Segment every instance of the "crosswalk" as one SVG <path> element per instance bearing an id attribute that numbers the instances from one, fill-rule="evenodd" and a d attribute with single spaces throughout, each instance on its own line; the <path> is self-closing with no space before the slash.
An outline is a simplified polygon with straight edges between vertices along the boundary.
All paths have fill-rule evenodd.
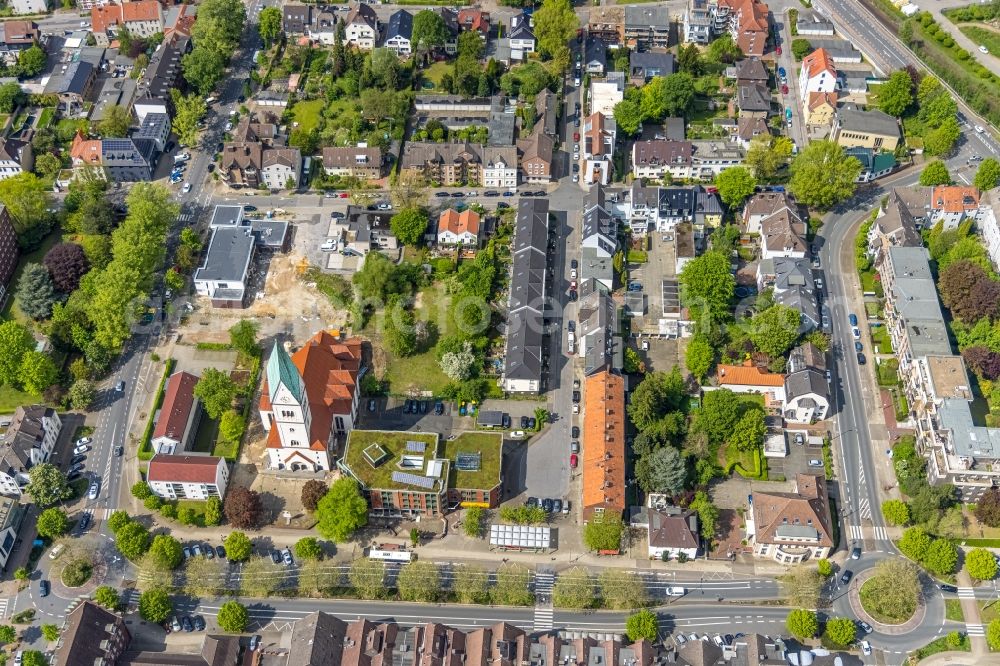
<path id="1" fill-rule="evenodd" d="M 551 597 L 553 588 L 554 576 L 550 571 L 538 571 L 535 576 L 535 590 L 536 604 L 534 610 L 533 625 L 534 631 L 550 631 L 554 625 L 554 614 Z"/>
<path id="2" fill-rule="evenodd" d="M 857 525 L 849 525 L 848 528 L 850 541 L 857 541 L 862 540 L 865 538 L 863 526 Z M 872 534 L 872 538 L 877 541 L 890 541 L 885 527 L 877 526 L 871 527 Z"/>
<path id="3" fill-rule="evenodd" d="M 967 635 L 972 636 L 985 636 L 985 630 L 983 624 L 967 624 L 966 627 L 967 631 Z"/>
<path id="4" fill-rule="evenodd" d="M 0 619 L 5 619 L 7 615 L 8 607 L 10 600 L 9 598 L 0 599 Z"/>
<path id="5" fill-rule="evenodd" d="M 975 599 L 975 592 L 974 588 L 960 587 L 957 592 L 957 596 L 960 598 Z"/>
<path id="6" fill-rule="evenodd" d="M 183 213 L 177 216 L 177 222 L 189 222 L 193 220 L 193 214 L 189 213 Z"/>
<path id="7" fill-rule="evenodd" d="M 136 589 L 132 588 L 125 592 L 122 597 L 122 602 L 124 606 L 129 607 L 138 605 L 140 597 L 140 592 Z"/>

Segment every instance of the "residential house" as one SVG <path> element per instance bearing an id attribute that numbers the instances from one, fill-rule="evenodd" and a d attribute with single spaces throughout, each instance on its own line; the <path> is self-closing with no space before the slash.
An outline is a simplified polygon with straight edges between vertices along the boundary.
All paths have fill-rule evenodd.
<path id="1" fill-rule="evenodd" d="M 647 531 L 647 546 L 648 558 L 656 560 L 676 560 L 681 557 L 693 561 L 700 551 L 699 521 L 697 512 L 691 509 L 684 509 L 668 504 L 665 497 L 654 493 L 648 496 L 647 506 L 642 509 L 642 525 Z M 632 526 L 638 525 L 633 518 Z"/>
<path id="2" fill-rule="evenodd" d="M 286 248 L 288 227 L 288 221 L 262 218 L 251 220 L 244 219 L 242 206 L 218 205 L 213 215 L 209 245 L 200 266 L 194 273 L 194 285 L 199 296 L 209 296 L 213 307 L 232 308 L 243 308 L 247 303 L 249 277 L 253 259 L 259 248 L 282 251 Z"/>
<path id="3" fill-rule="evenodd" d="M 848 40 L 837 38 L 832 39 L 820 37 L 813 37 L 808 40 L 813 48 L 817 49 L 821 48 L 827 51 L 830 57 L 834 63 L 843 64 L 859 64 L 863 62 L 863 58 L 861 52 Z M 856 73 L 860 70 L 854 70 Z"/>
<path id="4" fill-rule="evenodd" d="M 443 45 L 433 47 L 432 51 L 438 53 L 443 52 L 450 56 L 457 54 L 457 42 L 459 34 L 462 30 L 458 20 L 458 12 L 454 9 L 447 7 L 438 7 L 435 11 L 442 19 L 446 28 L 446 36 Z M 488 38 L 488 34 L 484 36 L 481 34 L 484 40 L 484 45 Z"/>
<path id="5" fill-rule="evenodd" d="M 174 454 L 187 449 L 191 439 L 197 429 L 200 416 L 200 401 L 194 394 L 194 390 L 200 378 L 190 373 L 181 371 L 173 374 L 168 380 L 162 405 L 156 418 L 156 424 L 152 434 L 151 445 L 154 452 L 160 454 Z"/>
<path id="6" fill-rule="evenodd" d="M 534 104 L 536 115 L 535 127 L 540 127 L 545 134 L 552 137 L 558 136 L 558 121 L 560 101 L 556 95 L 548 89 L 545 88 L 536 95 Z"/>
<path id="7" fill-rule="evenodd" d="M 656 76 L 667 76 L 676 72 L 676 64 L 672 53 L 655 51 L 640 52 L 632 51 L 629 55 L 629 82 L 633 85 L 640 87 Z"/>
<path id="8" fill-rule="evenodd" d="M 837 110 L 837 94 L 834 92 L 810 92 L 805 106 L 806 116 L 806 123 L 809 126 L 820 127 L 828 127 L 833 123 Z"/>
<path id="9" fill-rule="evenodd" d="M 13 498 L 0 496 L 0 567 L 6 568 L 11 555 L 19 544 L 18 533 L 28 510 L 27 505 L 22 504 Z"/>
<path id="10" fill-rule="evenodd" d="M 505 349 L 503 374 L 501 378 L 502 386 L 508 392 L 538 394 L 541 390 L 543 328 L 548 260 L 548 223 L 549 205 L 547 199 L 522 197 L 519 201 L 515 219 L 510 288 L 508 302 L 508 331 Z"/>
<path id="11" fill-rule="evenodd" d="M 880 207 L 878 214 L 870 228 L 867 239 L 869 253 L 877 266 L 890 247 L 899 246 L 918 247 L 922 245 L 922 239 L 913 214 L 903 199 L 899 188 L 893 188 L 887 196 L 885 205 Z M 985 229 L 980 225 L 988 252 L 991 244 Z"/>
<path id="12" fill-rule="evenodd" d="M 736 142 L 712 140 L 691 141 L 692 152 L 691 177 L 707 180 L 713 180 L 725 169 L 742 164 L 746 154 L 745 150 Z"/>
<path id="13" fill-rule="evenodd" d="M 858 160 L 862 164 L 862 169 L 857 179 L 859 183 L 869 182 L 889 174 L 896 168 L 897 164 L 894 154 L 890 152 L 877 152 L 869 148 L 856 147 L 845 149 L 845 154 Z"/>
<path id="14" fill-rule="evenodd" d="M 738 84 L 734 101 L 739 111 L 739 118 L 767 118 L 771 110 L 771 91 L 765 84 L 750 82 Z"/>
<path id="15" fill-rule="evenodd" d="M 207 634 L 202 640 L 200 651 L 192 652 L 188 646 L 180 647 L 178 652 L 152 652 L 129 650 L 115 663 L 119 666 L 236 666 L 241 663 L 242 655 L 253 655 L 255 652 L 241 646 L 239 636 L 226 636 Z M 105 663 L 109 666 L 110 662 Z"/>
<path id="16" fill-rule="evenodd" d="M 527 139 L 521 139 L 517 141 L 517 147 L 520 157 L 521 180 L 525 183 L 546 183 L 551 182 L 553 175 L 553 159 L 555 148 L 554 139 L 537 128 Z"/>
<path id="17" fill-rule="evenodd" d="M 610 205 L 606 202 L 604 188 L 598 184 L 586 194 L 583 202 L 581 228 L 581 258 L 579 275 L 581 280 L 595 279 L 610 291 L 614 288 L 614 272 L 612 268 L 613 257 L 618 247 L 617 221 L 611 213 Z"/>
<path id="18" fill-rule="evenodd" d="M 116 107 L 120 107 L 132 116 L 134 112 L 134 105 L 138 89 L 138 81 L 129 77 L 117 78 L 105 78 L 95 103 L 91 110 L 89 117 L 92 123 L 99 123 L 107 117 L 109 109 Z M 162 112 L 168 111 L 165 104 Z"/>
<path id="19" fill-rule="evenodd" d="M 1000 214 L 1000 190 L 994 189 L 984 194 L 985 199 L 980 214 L 977 219 L 976 226 L 983 243 L 994 266 L 1000 266 L 1000 222 L 998 218 Z M 2 286 L 4 283 L 2 270 L 0 270 L 0 297 L 3 293 Z M 0 257 L 4 253 L 0 248 Z"/>
<path id="20" fill-rule="evenodd" d="M 707 230 L 718 228 L 721 224 L 724 211 L 722 201 L 716 188 L 708 189 L 702 186 L 694 186 L 695 202 L 693 221 L 696 229 L 703 233 Z"/>
<path id="21" fill-rule="evenodd" d="M 744 206 L 743 219 L 746 234 L 762 234 L 762 221 L 786 209 L 798 221 L 802 221 L 802 213 L 799 206 L 790 195 L 784 192 L 762 192 L 753 195 Z"/>
<path id="22" fill-rule="evenodd" d="M 174 455 L 158 453 L 149 462 L 146 480 L 153 494 L 164 499 L 171 500 L 185 499 L 192 500 L 206 500 L 210 497 L 224 498 L 229 477 L 229 468 L 225 458 L 207 455 Z"/>
<path id="23" fill-rule="evenodd" d="M 598 183 L 602 185 L 608 185 L 612 174 L 617 128 L 615 120 L 600 113 L 595 113 L 585 119 L 583 125 L 583 157 L 584 161 L 583 176 L 584 182 L 588 184 Z"/>
<path id="24" fill-rule="evenodd" d="M 643 178 L 635 178 L 628 191 L 624 204 L 624 218 L 628 223 L 633 234 L 645 234 L 652 228 L 657 228 L 658 187 L 644 185 Z"/>
<path id="25" fill-rule="evenodd" d="M 508 103 L 504 95 L 498 94 L 491 97 L 488 124 L 489 130 L 487 140 L 487 146 L 501 146 L 506 147 L 515 145 L 516 113 L 516 104 Z M 545 123 L 549 122 L 549 118 L 544 118 Z M 555 116 L 556 110 L 551 116 Z"/>
<path id="26" fill-rule="evenodd" d="M 75 666 L 118 663 L 121 656 L 128 648 L 131 636 L 123 617 L 105 609 L 90 600 L 85 600 L 67 614 L 65 624 L 49 663 L 53 666 Z"/>
<path id="27" fill-rule="evenodd" d="M 624 72 L 608 72 L 603 80 L 592 80 L 590 87 L 590 109 L 592 113 L 597 112 L 601 113 L 608 117 L 613 117 L 615 106 L 624 99 L 624 93 L 626 82 Z"/>
<path id="28" fill-rule="evenodd" d="M 618 6 L 594 6 L 590 11 L 586 31 L 589 38 L 598 38 L 604 41 L 608 46 L 621 46 L 624 42 L 625 8 Z"/>
<path id="29" fill-rule="evenodd" d="M 439 245 L 455 245 L 468 246 L 475 248 L 479 246 L 480 215 L 469 208 L 460 213 L 450 208 L 442 212 L 439 217 L 437 229 L 437 241 Z"/>
<path id="30" fill-rule="evenodd" d="M 672 22 L 669 7 L 648 3 L 647 5 L 630 5 L 625 7 L 624 35 L 625 39 L 625 46 L 634 50 L 648 50 L 656 48 L 665 49 L 669 47 L 669 38 Z"/>
<path id="31" fill-rule="evenodd" d="M 770 78 L 770 74 L 759 57 L 749 57 L 736 62 L 734 66 L 734 74 L 737 85 L 746 84 L 758 84 L 766 86 L 769 82 Z"/>
<path id="32" fill-rule="evenodd" d="M 755 117 L 740 117 L 737 121 L 737 127 L 734 139 L 737 144 L 745 150 L 749 150 L 752 141 L 761 137 L 770 137 L 770 130 L 764 117 L 757 116 Z"/>
<path id="33" fill-rule="evenodd" d="M 316 11 L 311 13 L 311 21 L 307 31 L 310 38 L 326 46 L 332 46 L 335 42 L 335 36 L 337 31 L 338 19 L 334 10 L 318 7 Z"/>
<path id="34" fill-rule="evenodd" d="M 780 373 L 771 373 L 760 369 L 748 360 L 742 365 L 735 365 L 719 364 L 716 369 L 719 389 L 725 388 L 737 393 L 752 393 L 764 395 L 766 405 L 770 404 L 779 406 L 785 402 L 784 383 L 785 376 Z"/>
<path id="35" fill-rule="evenodd" d="M 88 140 L 78 131 L 74 138 L 70 153 L 74 166 L 84 166 L 100 168 L 108 179 L 117 182 L 135 182 L 152 180 L 159 154 L 154 141 L 147 139 L 119 138 Z"/>
<path id="36" fill-rule="evenodd" d="M 135 110 L 140 122 L 144 119 L 146 112 L 165 112 L 173 108 L 171 91 L 184 85 L 182 66 L 183 57 L 192 49 L 191 37 L 181 32 L 173 32 L 157 47 L 150 59 L 149 64 L 140 78 Z M 158 103 L 155 107 L 150 102 Z"/>
<path id="37" fill-rule="evenodd" d="M 589 376 L 585 379 L 582 455 L 581 466 L 583 470 L 582 489 L 582 518 L 585 523 L 596 516 L 621 517 L 626 509 L 625 392 L 625 381 L 622 376 L 606 371 Z"/>
<path id="38" fill-rule="evenodd" d="M 834 93 L 838 86 L 838 74 L 835 66 L 829 54 L 825 49 L 819 48 L 810 53 L 803 59 L 799 75 L 799 84 L 798 89 L 803 103 L 808 103 L 811 93 Z"/>
<path id="39" fill-rule="evenodd" d="M 411 42 L 413 26 L 413 15 L 405 10 L 399 10 L 391 15 L 386 28 L 383 46 L 393 51 L 400 57 L 409 57 L 412 53 L 412 46 Z"/>
<path id="40" fill-rule="evenodd" d="M 121 30 L 127 30 L 130 36 L 141 38 L 148 38 L 163 32 L 165 27 L 163 6 L 156 0 L 134 0 L 121 3 L 91 7 L 91 31 L 98 46 L 108 46 L 111 42 L 116 41 Z"/>
<path id="41" fill-rule="evenodd" d="M 20 53 L 35 45 L 40 40 L 41 34 L 36 23 L 32 21 L 22 20 L 10 20 L 0 24 L 0 57 L 6 65 L 11 66 L 16 65 Z"/>
<path id="42" fill-rule="evenodd" d="M 8 294 L 8 286 L 18 264 L 20 249 L 17 239 L 17 235 L 10 217 L 10 213 L 4 205 L 0 204 L 0 303 L 4 302 Z"/>
<path id="43" fill-rule="evenodd" d="M 393 215 L 392 211 L 371 211 L 364 207 L 348 206 L 345 219 L 331 221 L 329 234 L 340 241 L 345 254 L 352 254 L 362 258 L 372 251 L 396 251 L 399 247 L 398 240 L 392 232 L 390 222 Z"/>
<path id="44" fill-rule="evenodd" d="M 302 159 L 299 149 L 285 146 L 276 126 L 273 122 L 261 122 L 253 115 L 242 118 L 233 133 L 233 140 L 224 145 L 219 171 L 223 181 L 233 188 L 247 187 L 255 189 L 262 187 L 275 190 L 297 185 L 301 179 Z"/>
<path id="45" fill-rule="evenodd" d="M 795 490 L 791 492 L 754 492 L 750 497 L 750 510 L 745 514 L 748 544 L 756 557 L 772 559 L 782 564 L 796 564 L 809 559 L 821 559 L 827 557 L 833 546 L 830 509 L 825 478 L 818 474 L 797 474 L 795 480 Z"/>
<path id="46" fill-rule="evenodd" d="M 604 75 L 607 68 L 607 45 L 599 38 L 591 37 L 586 43 L 585 53 L 583 63 L 583 67 L 586 72 L 593 75 Z"/>
<path id="47" fill-rule="evenodd" d="M 489 37 L 491 24 L 491 18 L 490 14 L 477 7 L 466 7 L 459 9 L 457 16 L 457 22 L 461 30 L 478 32 L 486 41 Z"/>
<path id="48" fill-rule="evenodd" d="M 653 179 L 661 181 L 667 178 L 680 180 L 690 178 L 692 174 L 693 152 L 693 143 L 685 141 L 648 140 L 634 142 L 632 150 L 632 169 L 633 177 Z"/>
<path id="49" fill-rule="evenodd" d="M 491 146 L 482 147 L 483 160 L 482 169 L 482 186 L 487 187 L 495 187 L 513 190 L 517 187 L 519 170 L 516 147 L 512 145 L 502 146 Z"/>
<path id="50" fill-rule="evenodd" d="M 715 15 L 717 25 L 721 24 L 732 36 L 735 43 L 745 56 L 763 56 L 769 34 L 769 9 L 767 5 L 756 0 L 718 0 Z"/>
<path id="51" fill-rule="evenodd" d="M 480 185 L 482 181 L 482 171 L 483 163 L 480 145 L 468 143 L 449 143 L 411 142 L 405 144 L 401 161 L 401 173 L 407 173 L 418 179 L 422 178 L 429 182 L 444 186 L 469 185 Z"/>
<path id="52" fill-rule="evenodd" d="M 844 148 L 865 147 L 880 151 L 894 152 L 900 139 L 898 120 L 879 110 L 863 111 L 847 106 L 838 110 L 835 115 L 831 138 Z"/>
<path id="53" fill-rule="evenodd" d="M 343 339 L 326 331 L 320 331 L 290 356 L 283 345 L 275 342 L 268 360 L 259 406 L 261 420 L 267 433 L 267 465 L 269 469 L 299 471 L 326 471 L 331 469 L 330 449 L 336 450 L 336 440 L 354 429 L 360 398 L 360 382 L 366 371 L 362 355 L 362 340 L 356 337 Z"/>
<path id="54" fill-rule="evenodd" d="M 12 0 L 9 6 L 14 15 L 41 14 L 46 14 L 49 10 L 48 0 Z"/>
<path id="55" fill-rule="evenodd" d="M 536 48 L 536 39 L 534 34 L 531 29 L 529 17 L 522 13 L 511 17 L 507 37 L 512 54 L 517 53 L 520 55 L 511 57 L 516 60 L 525 60 L 526 54 L 535 52 Z"/>
<path id="56" fill-rule="evenodd" d="M 787 306 L 799 312 L 802 332 L 821 327 L 822 320 L 817 295 L 818 289 L 814 280 L 809 260 L 804 257 L 775 256 L 770 258 L 763 259 L 758 263 L 757 278 L 758 288 L 762 291 L 767 288 L 772 288 L 773 302 Z"/>
<path id="57" fill-rule="evenodd" d="M 609 287 L 592 279 L 582 280 L 581 295 L 577 312 L 578 319 L 579 353 L 584 362 L 584 375 L 588 377 L 596 373 L 621 370 L 624 355 L 622 339 L 618 332 L 620 319 L 618 307 L 609 292 Z"/>
<path id="58" fill-rule="evenodd" d="M 152 142 L 157 152 L 163 152 L 166 148 L 171 132 L 171 122 L 169 114 L 163 113 L 148 113 L 141 122 L 139 127 L 132 133 L 132 138 L 136 140 L 147 140 Z"/>
<path id="59" fill-rule="evenodd" d="M 90 97 L 97 74 L 97 70 L 91 63 L 84 60 L 77 60 L 64 65 L 58 65 L 56 70 L 49 78 L 45 86 L 44 93 L 58 96 L 60 103 L 69 115 L 75 115 L 82 107 L 86 99 Z"/>
<path id="60" fill-rule="evenodd" d="M 8 138 L 0 138 L 0 181 L 30 171 L 34 168 L 34 157 L 31 142 Z"/>
<path id="61" fill-rule="evenodd" d="M 33 405 L 27 407 L 21 406 L 17 408 L 0 445 L 0 493 L 12 496 L 20 496 L 23 488 L 28 482 L 29 470 L 36 465 L 47 462 L 62 430 L 62 422 L 55 410 L 41 405 Z"/>
<path id="62" fill-rule="evenodd" d="M 371 50 L 375 48 L 379 38 L 379 21 L 373 8 L 366 3 L 359 3 L 351 9 L 345 20 L 345 42 L 363 50 Z"/>
<path id="63" fill-rule="evenodd" d="M 672 232 L 679 223 L 693 222 L 693 218 L 696 198 L 696 193 L 694 189 L 689 187 L 659 187 L 657 193 L 656 224 L 656 232 Z"/>
<path id="64" fill-rule="evenodd" d="M 282 15 L 282 28 L 285 34 L 293 37 L 308 34 L 312 19 L 311 13 L 312 9 L 311 5 L 296 3 L 286 3 L 281 7 Z"/>
<path id="65" fill-rule="evenodd" d="M 380 180 L 383 174 L 382 169 L 382 156 L 380 148 L 361 143 L 357 146 L 337 147 L 328 146 L 323 148 L 322 153 L 323 170 L 327 176 L 342 177 L 349 177 L 369 182 Z"/>
<path id="66" fill-rule="evenodd" d="M 792 208 L 784 208 L 761 220 L 761 259 L 780 257 L 805 258 L 808 250 L 806 239 L 806 223 Z"/>
<path id="67" fill-rule="evenodd" d="M 785 421 L 793 423 L 811 424 L 825 419 L 829 411 L 830 400 L 829 389 L 829 383 L 821 371 L 813 369 L 807 369 L 787 374 L 785 382 L 785 404 L 782 410 Z"/>
<path id="68" fill-rule="evenodd" d="M 940 185 L 933 187 L 931 194 L 931 224 L 935 225 L 941 221 L 944 230 L 956 229 L 961 222 L 970 217 L 975 217 L 980 205 L 980 197 L 978 189 L 972 186 L 954 185 Z"/>
<path id="69" fill-rule="evenodd" d="M 688 0 L 683 19 L 683 41 L 687 43 L 706 44 L 711 40 L 713 23 L 712 10 L 707 0 Z"/>

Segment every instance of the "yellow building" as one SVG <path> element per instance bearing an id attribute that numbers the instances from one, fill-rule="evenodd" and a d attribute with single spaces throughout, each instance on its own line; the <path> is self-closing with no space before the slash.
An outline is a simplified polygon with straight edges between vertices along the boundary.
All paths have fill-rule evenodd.
<path id="1" fill-rule="evenodd" d="M 806 124 L 812 126 L 829 127 L 833 121 L 836 113 L 837 105 L 837 98 L 836 93 L 813 92 L 809 94 L 807 106 L 807 113 Z"/>
<path id="2" fill-rule="evenodd" d="M 841 146 L 847 148 L 859 147 L 870 148 L 876 151 L 894 151 L 900 140 L 900 128 L 896 119 L 880 111 L 862 111 L 852 107 L 841 108 L 835 115 L 831 137 Z"/>

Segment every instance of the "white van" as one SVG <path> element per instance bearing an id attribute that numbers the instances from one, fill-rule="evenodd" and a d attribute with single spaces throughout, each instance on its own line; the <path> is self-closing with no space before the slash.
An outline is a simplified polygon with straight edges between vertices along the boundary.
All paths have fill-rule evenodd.
<path id="1" fill-rule="evenodd" d="M 680 597 L 685 595 L 686 591 L 684 587 L 667 587 L 667 596 L 676 597 Z"/>
<path id="2" fill-rule="evenodd" d="M 57 559 L 65 549 L 65 544 L 61 543 L 55 546 L 51 551 L 48 557 L 53 560 Z"/>

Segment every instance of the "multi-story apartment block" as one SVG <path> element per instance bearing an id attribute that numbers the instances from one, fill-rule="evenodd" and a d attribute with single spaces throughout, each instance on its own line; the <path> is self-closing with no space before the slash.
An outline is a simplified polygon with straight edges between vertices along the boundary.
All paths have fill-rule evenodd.
<path id="1" fill-rule="evenodd" d="M 430 183 L 445 186 L 470 185 L 482 185 L 483 167 L 482 148 L 474 143 L 460 143 L 406 142 L 401 160 L 401 171 L 417 178 L 422 178 Z"/>

